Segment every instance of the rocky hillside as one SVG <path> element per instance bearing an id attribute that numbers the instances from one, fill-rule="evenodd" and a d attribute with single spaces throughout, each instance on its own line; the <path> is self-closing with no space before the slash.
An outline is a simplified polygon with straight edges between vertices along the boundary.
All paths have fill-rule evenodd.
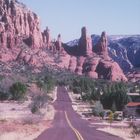
<path id="1" fill-rule="evenodd" d="M 42 37 L 40 27 L 40 22 L 38 16 L 34 13 L 29 10 L 25 5 L 14 0 L 0 0 L 0 48 L 12 48 L 18 46 L 23 40 L 28 46 L 35 47 L 41 47 L 42 45 Z"/>
<path id="2" fill-rule="evenodd" d="M 33 12 L 28 9 L 25 5 L 21 3 L 16 0 L 0 0 L 0 74 L 8 74 L 12 72 L 18 73 L 23 72 L 28 72 L 28 70 L 35 71 L 33 72 L 38 72 L 45 68 L 49 65 L 55 65 L 56 61 L 57 61 L 61 62 L 61 58 L 63 59 L 63 55 L 60 59 L 59 60 L 58 55 L 52 55 L 52 52 L 50 53 L 50 48 L 48 48 L 49 50 L 47 50 L 47 46 L 48 47 L 50 47 L 50 39 L 49 29 L 47 27 L 42 34 L 40 27 L 40 21 L 38 16 Z M 57 48 L 57 50 L 53 50 L 54 52 L 58 50 L 60 50 L 61 44 L 61 36 L 59 36 L 58 40 L 54 43 L 53 43 Z M 57 65 L 61 65 L 62 69 L 65 65 L 60 63 Z M 52 44 L 51 46 L 53 48 Z"/>

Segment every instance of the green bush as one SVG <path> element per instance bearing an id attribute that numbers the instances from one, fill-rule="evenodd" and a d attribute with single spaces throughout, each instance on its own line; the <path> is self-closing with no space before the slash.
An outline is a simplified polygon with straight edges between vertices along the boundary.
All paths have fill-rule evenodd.
<path id="1" fill-rule="evenodd" d="M 46 93 L 46 91 L 49 92 L 54 89 L 54 88 L 56 85 L 56 80 L 53 75 L 52 75 L 50 73 L 46 74 L 46 75 L 42 77 L 38 77 L 36 80 L 36 85 L 41 89 L 39 90 L 43 89 Z"/>
<path id="2" fill-rule="evenodd" d="M 26 94 L 27 88 L 28 87 L 24 84 L 20 82 L 17 82 L 13 84 L 10 88 L 10 92 L 12 96 L 12 99 L 15 100 L 19 100 L 24 99 Z"/>
<path id="3" fill-rule="evenodd" d="M 124 107 L 130 100 L 129 96 L 127 94 L 127 87 L 125 83 L 121 82 L 112 82 L 112 83 L 104 85 L 103 90 L 103 95 L 101 97 L 101 101 L 105 109 L 111 109 L 113 111 L 119 110 L 121 111 Z"/>
<path id="4" fill-rule="evenodd" d="M 40 91 L 44 86 L 44 82 L 42 80 L 38 80 L 36 83 L 36 84 L 38 87 L 39 89 L 40 87 Z"/>
<path id="5" fill-rule="evenodd" d="M 111 111 L 109 115 L 109 119 L 110 127 L 113 121 L 114 117 L 114 116 L 113 112 Z"/>
<path id="6" fill-rule="evenodd" d="M 8 100 L 10 95 L 9 94 L 9 93 L 4 92 L 0 91 L 0 99 L 1 101 Z"/>
<path id="7" fill-rule="evenodd" d="M 46 94 L 42 94 L 42 95 L 35 96 L 33 99 L 33 101 L 31 107 L 31 111 L 33 114 L 39 112 L 40 109 L 42 108 L 46 105 L 48 100 L 48 96 Z"/>
<path id="8" fill-rule="evenodd" d="M 55 85 L 56 85 L 56 81 L 54 77 L 51 75 L 49 74 L 45 76 L 43 80 L 44 82 L 44 87 L 48 92 L 54 89 Z"/>
<path id="9" fill-rule="evenodd" d="M 32 114 L 34 114 L 39 111 L 39 107 L 38 106 L 34 104 L 31 109 Z"/>
<path id="10" fill-rule="evenodd" d="M 77 94 L 81 93 L 81 91 L 80 87 L 73 87 L 73 93 Z"/>
<path id="11" fill-rule="evenodd" d="M 93 115 L 98 116 L 104 117 L 102 116 L 103 114 L 104 110 L 102 105 L 100 101 L 96 101 L 95 105 L 93 109 Z"/>

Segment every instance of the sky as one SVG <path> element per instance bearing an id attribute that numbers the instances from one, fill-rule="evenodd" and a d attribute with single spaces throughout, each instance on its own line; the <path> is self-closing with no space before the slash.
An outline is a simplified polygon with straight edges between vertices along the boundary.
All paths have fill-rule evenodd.
<path id="1" fill-rule="evenodd" d="M 101 34 L 102 31 L 106 31 L 108 35 L 119 35 L 123 34 L 124 35 L 129 34 L 127 35 L 134 34 L 140 34 L 140 0 L 18 0 L 25 4 L 40 17 L 42 30 L 46 28 L 46 26 L 48 26 L 51 32 L 52 39 L 53 38 L 57 38 L 57 35 L 60 33 L 64 42 L 66 42 L 80 37 L 81 32 L 81 28 L 86 25 L 89 35 L 94 34 Z"/>

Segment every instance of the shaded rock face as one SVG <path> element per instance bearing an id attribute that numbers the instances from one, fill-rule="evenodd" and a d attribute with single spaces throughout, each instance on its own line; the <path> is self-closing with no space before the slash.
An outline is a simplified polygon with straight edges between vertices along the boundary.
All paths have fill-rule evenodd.
<path id="1" fill-rule="evenodd" d="M 92 41 L 90 36 L 88 36 L 86 27 L 83 27 L 81 30 L 81 36 L 79 40 L 78 46 L 78 50 L 81 55 L 87 55 L 91 53 L 92 53 Z"/>
<path id="2" fill-rule="evenodd" d="M 86 58 L 81 56 L 77 58 L 77 62 L 76 63 L 77 65 L 76 66 L 75 73 L 79 75 L 82 75 L 83 73 L 83 64 Z"/>
<path id="3" fill-rule="evenodd" d="M 127 81 L 127 79 L 123 72 L 117 63 L 110 59 L 111 60 L 107 60 L 100 56 L 96 55 L 97 56 L 81 57 L 83 56 L 78 57 L 75 59 L 72 57 L 70 60 L 69 70 L 76 73 L 80 75 L 85 75 L 95 79 L 105 79 L 115 81 Z"/>
<path id="4" fill-rule="evenodd" d="M 98 42 L 95 46 L 94 51 L 100 55 L 108 55 L 108 41 L 107 36 L 105 31 L 103 32 L 102 32 L 101 36 Z"/>
<path id="5" fill-rule="evenodd" d="M 42 38 L 40 28 L 40 24 L 39 19 L 36 14 L 27 9 L 24 5 L 14 0 L 0 0 L 0 47 L 3 47 L 12 48 L 16 46 L 23 41 L 28 45 L 28 44 L 32 47 L 41 47 L 42 45 Z"/>
<path id="6" fill-rule="evenodd" d="M 68 69 L 69 70 L 72 72 L 75 72 L 76 66 L 77 64 L 76 60 L 77 61 L 76 57 L 72 56 L 70 58 Z"/>
<path id="7" fill-rule="evenodd" d="M 129 81 L 134 82 L 140 82 L 140 68 L 136 68 L 138 69 L 133 69 L 129 72 L 127 74 L 127 78 L 128 76 Z"/>
<path id="8" fill-rule="evenodd" d="M 100 58 L 96 57 L 97 58 L 92 57 L 87 59 L 86 60 L 83 64 L 83 73 L 85 73 L 85 75 L 90 77 L 93 78 L 97 79 L 98 77 L 98 73 L 96 72 L 96 68 L 99 62 Z"/>
<path id="9" fill-rule="evenodd" d="M 112 48 L 109 48 L 109 55 L 112 59 L 118 63 L 123 70 L 125 72 L 130 71 L 128 70 L 132 69 L 133 66 L 129 59 L 127 55 L 127 49 L 125 48 L 120 47 L 116 44 L 112 44 Z"/>
<path id="10" fill-rule="evenodd" d="M 98 64 L 96 68 L 96 72 L 98 73 L 98 77 L 101 78 L 110 80 L 115 81 L 127 81 L 127 78 L 126 77 L 123 73 L 123 72 L 117 63 L 112 61 L 102 60 L 98 63 Z"/>

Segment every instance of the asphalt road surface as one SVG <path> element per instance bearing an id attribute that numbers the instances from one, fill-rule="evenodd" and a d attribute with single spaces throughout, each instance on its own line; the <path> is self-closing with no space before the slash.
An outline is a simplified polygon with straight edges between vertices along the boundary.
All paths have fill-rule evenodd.
<path id="1" fill-rule="evenodd" d="M 96 130 L 96 128 L 90 126 L 89 122 L 80 118 L 80 117 L 72 108 L 72 103 L 65 88 L 63 87 L 58 87 L 57 92 L 57 99 L 54 103 L 54 106 L 56 110 L 56 114 L 53 122 L 52 127 L 46 130 L 36 139 L 34 140 L 122 140 L 121 138 L 99 131 Z"/>

